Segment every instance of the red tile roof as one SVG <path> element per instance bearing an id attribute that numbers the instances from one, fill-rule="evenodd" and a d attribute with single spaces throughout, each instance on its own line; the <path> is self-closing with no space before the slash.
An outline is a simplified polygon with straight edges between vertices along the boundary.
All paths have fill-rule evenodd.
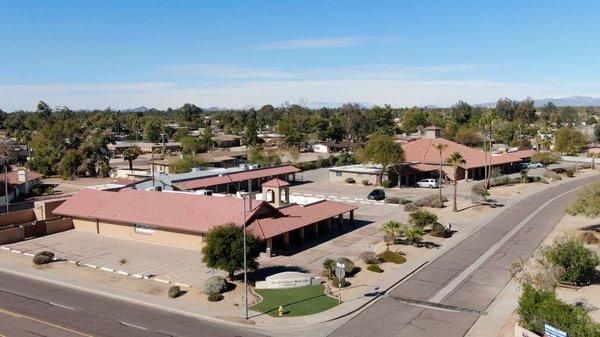
<path id="1" fill-rule="evenodd" d="M 512 155 L 517 156 L 522 159 L 527 159 L 533 157 L 536 153 L 537 155 L 538 151 L 531 149 L 527 149 L 529 150 L 521 150 L 509 153 Z"/>
<path id="2" fill-rule="evenodd" d="M 20 181 L 19 178 L 18 174 L 18 170 L 16 171 L 12 171 L 7 173 L 8 183 L 12 185 L 20 185 L 25 183 L 24 181 Z M 27 171 L 27 181 L 29 182 L 43 177 L 43 174 L 38 173 L 33 171 Z M 3 184 L 4 182 L 4 174 L 0 172 L 0 180 Z"/>
<path id="3" fill-rule="evenodd" d="M 270 177 L 286 174 L 295 173 L 300 171 L 299 169 L 293 166 L 281 166 L 277 167 L 273 167 L 257 169 L 222 175 L 210 177 L 196 179 L 175 183 L 172 185 L 181 190 L 190 190 L 204 188 L 217 185 L 226 184 L 232 182 L 238 182 L 245 181 L 249 179 L 254 179 Z"/>
<path id="4" fill-rule="evenodd" d="M 268 181 L 262 184 L 262 187 L 282 187 L 291 186 L 291 184 L 289 182 L 276 178 L 273 179 Z"/>
<path id="5" fill-rule="evenodd" d="M 79 191 L 52 212 L 57 215 L 124 223 L 148 225 L 197 233 L 206 233 L 215 227 L 229 223 L 243 224 L 243 199 L 231 197 L 222 197 L 191 194 L 148 191 L 125 189 L 115 192 L 83 189 Z M 253 211 L 247 213 L 248 229 L 255 234 L 263 238 L 267 238 L 323 220 L 359 208 L 353 205 L 327 201 L 323 201 L 305 206 L 293 205 L 277 210 L 266 202 L 254 201 Z"/>
<path id="6" fill-rule="evenodd" d="M 358 209 L 358 206 L 325 200 L 316 203 L 303 206 L 295 204 L 278 209 L 284 216 L 270 217 L 257 217 L 247 228 L 256 235 L 264 239 L 276 236 L 332 217 Z"/>
<path id="7" fill-rule="evenodd" d="M 439 164 L 440 160 L 440 156 L 438 150 L 433 147 L 438 144 L 446 144 L 447 148 L 442 153 L 442 159 L 445 161 L 452 153 L 457 152 L 461 153 L 466 162 L 465 168 L 469 168 L 483 167 L 485 164 L 485 156 L 483 150 L 476 148 L 471 148 L 461 144 L 442 138 L 425 138 L 402 145 L 406 162 L 420 162 L 426 164 Z M 496 165 L 521 162 L 521 158 L 518 155 L 510 154 L 494 155 L 491 156 L 492 165 Z"/>

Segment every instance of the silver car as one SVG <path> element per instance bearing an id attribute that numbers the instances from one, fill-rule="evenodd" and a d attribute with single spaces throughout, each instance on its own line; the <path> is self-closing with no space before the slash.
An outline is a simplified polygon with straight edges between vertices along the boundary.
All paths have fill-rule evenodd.
<path id="1" fill-rule="evenodd" d="M 428 178 L 430 179 L 424 179 L 418 182 L 417 185 L 418 187 L 427 188 L 437 188 L 441 185 L 439 185 L 439 181 L 436 179 Z"/>

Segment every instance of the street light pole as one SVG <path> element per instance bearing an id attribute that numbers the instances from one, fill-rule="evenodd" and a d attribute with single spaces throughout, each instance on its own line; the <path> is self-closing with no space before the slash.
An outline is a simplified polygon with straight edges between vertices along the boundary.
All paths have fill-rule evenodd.
<path id="1" fill-rule="evenodd" d="M 4 166 L 4 179 L 5 197 L 6 209 L 6 213 L 9 213 L 9 204 L 8 187 L 7 168 L 6 163 Z"/>
<path id="2" fill-rule="evenodd" d="M 246 210 L 246 201 L 244 196 L 243 201 L 244 207 L 243 212 L 244 212 L 243 216 L 244 220 L 243 229 L 243 253 L 244 275 L 244 284 L 245 290 L 244 301 L 245 315 L 245 319 L 248 319 L 248 295 L 247 272 L 247 259 L 246 236 L 246 220 L 247 222 L 246 215 L 247 211 Z"/>

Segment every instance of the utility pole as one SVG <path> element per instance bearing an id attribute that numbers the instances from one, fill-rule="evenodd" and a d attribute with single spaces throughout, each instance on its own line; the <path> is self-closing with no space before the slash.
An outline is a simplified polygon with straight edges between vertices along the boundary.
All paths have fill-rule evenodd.
<path id="1" fill-rule="evenodd" d="M 5 194 L 6 212 L 7 213 L 9 213 L 9 204 L 8 187 L 7 168 L 6 163 L 4 166 L 4 180 Z"/>
<path id="2" fill-rule="evenodd" d="M 244 199 L 244 213 L 243 236 L 243 246 L 244 256 L 243 260 L 244 268 L 244 284 L 245 290 L 244 288 L 245 293 L 244 297 L 245 319 L 249 319 L 248 310 L 248 291 L 247 268 L 247 255 L 246 232 L 246 220 L 247 222 L 246 215 L 246 204 Z M 248 192 L 249 190 L 248 196 L 250 212 L 252 209 L 252 183 L 251 179 L 248 179 Z"/>

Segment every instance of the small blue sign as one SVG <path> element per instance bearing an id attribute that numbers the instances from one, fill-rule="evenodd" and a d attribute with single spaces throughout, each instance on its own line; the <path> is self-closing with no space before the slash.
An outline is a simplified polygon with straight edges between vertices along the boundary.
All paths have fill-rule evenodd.
<path id="1" fill-rule="evenodd" d="M 544 333 L 545 331 L 544 337 L 568 337 L 568 334 L 565 332 L 547 324 L 545 324 L 544 327 Z"/>

